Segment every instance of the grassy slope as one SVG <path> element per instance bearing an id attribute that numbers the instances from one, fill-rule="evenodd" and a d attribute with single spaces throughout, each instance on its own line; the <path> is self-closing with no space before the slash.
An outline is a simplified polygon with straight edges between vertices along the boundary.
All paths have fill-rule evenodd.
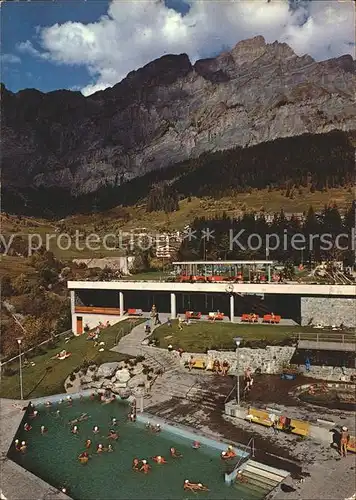
<path id="1" fill-rule="evenodd" d="M 274 213 L 283 208 L 285 212 L 306 212 L 311 205 L 317 210 L 321 210 L 325 204 L 334 203 L 342 210 L 348 207 L 354 198 L 353 193 L 346 189 L 330 189 L 326 192 L 319 192 L 311 193 L 305 189 L 301 195 L 297 194 L 293 200 L 285 197 L 280 191 L 254 190 L 249 194 L 245 193 L 238 194 L 232 197 L 225 197 L 218 200 L 207 198 L 192 198 L 190 202 L 186 199 L 180 201 L 180 210 L 170 214 L 162 212 L 147 213 L 144 204 L 131 207 L 118 207 L 106 212 L 86 215 L 80 215 L 69 217 L 63 223 L 74 233 L 77 229 L 81 234 L 84 230 L 87 235 L 95 232 L 101 235 L 142 228 L 152 231 L 175 230 L 181 230 L 197 217 L 212 217 L 220 215 L 225 212 L 232 217 L 241 215 L 243 207 L 249 211 L 258 211 L 263 207 L 267 213 Z M 24 239 L 30 233 L 39 233 L 44 243 L 48 234 L 60 234 L 55 232 L 56 222 L 29 218 L 18 220 L 10 216 L 2 216 L 1 221 L 3 233 L 6 239 L 10 234 L 21 234 Z M 81 251 L 73 247 L 68 250 L 59 250 L 55 239 L 50 239 L 50 248 L 58 259 L 71 260 L 75 258 L 98 258 L 108 256 L 115 257 L 123 254 L 119 249 L 111 250 L 100 248 L 93 250 L 86 249 Z M 22 272 L 31 271 L 23 258 L 19 257 L 1 256 L 0 261 L 0 275 L 6 273 L 17 275 Z M 123 220 L 123 213 L 127 215 Z"/>
<path id="2" fill-rule="evenodd" d="M 100 340 L 105 342 L 105 351 L 99 352 L 99 347 L 94 347 L 94 342 L 86 340 L 86 335 L 73 338 L 66 344 L 63 338 L 55 348 L 48 351 L 31 359 L 35 364 L 35 366 L 26 366 L 23 370 L 23 378 L 24 398 L 45 396 L 64 392 L 64 384 L 65 380 L 75 369 L 80 367 L 85 360 L 99 365 L 105 362 L 119 361 L 129 356 L 109 351 L 118 342 L 119 338 L 128 333 L 135 324 L 144 320 L 132 320 L 130 319 L 116 324 L 102 331 Z M 9 376 L 2 376 L 1 385 L 0 396 L 8 398 L 20 398 L 19 373 L 13 375 Z M 50 359 L 62 350 L 65 349 L 73 354 L 68 358 L 63 360 Z M 17 370 L 18 368 L 18 360 L 11 364 L 11 368 Z"/>
<path id="3" fill-rule="evenodd" d="M 215 323 L 201 322 L 195 322 L 188 326 L 184 326 L 181 332 L 178 328 L 177 322 L 173 322 L 172 328 L 165 324 L 154 330 L 154 337 L 159 340 L 159 346 L 163 348 L 167 348 L 169 344 L 176 348 L 180 347 L 187 352 L 206 352 L 206 349 L 218 348 L 219 349 L 235 349 L 234 337 L 241 337 L 245 340 L 257 340 L 262 339 L 274 343 L 279 342 L 299 332 L 303 331 L 303 327 L 295 326 L 265 325 L 247 325 L 213 322 Z"/>

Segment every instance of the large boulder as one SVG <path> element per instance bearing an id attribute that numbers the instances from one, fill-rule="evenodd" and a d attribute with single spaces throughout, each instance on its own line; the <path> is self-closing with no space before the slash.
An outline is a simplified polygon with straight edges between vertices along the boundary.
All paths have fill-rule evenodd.
<path id="1" fill-rule="evenodd" d="M 99 389 L 102 387 L 104 381 L 103 380 L 99 380 L 101 381 L 91 382 L 91 384 L 90 384 L 92 388 Z"/>
<path id="2" fill-rule="evenodd" d="M 80 379 L 81 384 L 90 384 L 93 380 L 92 376 L 88 375 L 83 375 L 85 376 L 81 376 Z"/>
<path id="3" fill-rule="evenodd" d="M 119 363 L 117 362 L 112 362 L 110 363 L 105 363 L 101 365 L 99 367 L 96 375 L 101 378 L 109 378 L 113 376 L 119 365 Z"/>
<path id="4" fill-rule="evenodd" d="M 137 374 L 139 375 L 136 375 L 129 380 L 127 386 L 130 388 L 135 388 L 141 385 L 144 385 L 146 381 L 147 380 L 145 375 L 141 374 Z"/>
<path id="5" fill-rule="evenodd" d="M 131 376 L 129 370 L 125 368 L 122 369 L 117 371 L 116 374 L 116 378 L 117 382 L 121 383 L 125 383 L 125 384 L 130 380 Z"/>
<path id="6" fill-rule="evenodd" d="M 126 381 L 125 383 L 116 382 L 111 385 L 111 390 L 115 393 L 120 395 L 120 394 L 122 391 L 127 389 L 127 385 Z"/>

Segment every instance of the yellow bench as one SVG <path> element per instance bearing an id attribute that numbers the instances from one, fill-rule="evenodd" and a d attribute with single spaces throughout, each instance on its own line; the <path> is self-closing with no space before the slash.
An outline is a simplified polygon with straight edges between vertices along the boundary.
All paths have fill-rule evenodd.
<path id="1" fill-rule="evenodd" d="M 198 359 L 194 361 L 194 363 L 193 368 L 202 369 L 206 370 L 206 365 L 205 361 L 201 359 Z"/>
<path id="2" fill-rule="evenodd" d="M 309 435 L 310 433 L 310 426 L 309 422 L 291 419 L 291 424 L 290 424 L 293 429 L 291 432 L 297 435 L 304 436 L 304 437 Z"/>
<path id="3" fill-rule="evenodd" d="M 254 408 L 250 408 L 248 416 L 245 418 L 249 420 L 249 421 L 263 425 L 267 427 L 271 427 L 272 423 L 268 415 L 269 415 L 266 411 L 260 410 Z"/>
<path id="4" fill-rule="evenodd" d="M 352 452 L 355 453 L 356 453 L 356 437 L 354 436 L 350 436 L 350 438 L 349 442 L 347 446 L 347 450 Z"/>

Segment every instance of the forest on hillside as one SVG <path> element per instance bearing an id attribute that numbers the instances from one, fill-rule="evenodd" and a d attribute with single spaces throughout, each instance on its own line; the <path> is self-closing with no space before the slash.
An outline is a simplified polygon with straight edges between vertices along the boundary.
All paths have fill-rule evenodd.
<path id="1" fill-rule="evenodd" d="M 165 169 L 155 170 L 118 186 L 106 186 L 91 194 L 74 197 L 67 191 L 60 188 L 36 189 L 31 187 L 21 191 L 5 186 L 3 190 L 3 209 L 8 212 L 32 215 L 43 215 L 54 218 L 76 213 L 88 213 L 106 210 L 119 205 L 127 206 L 146 201 L 148 211 L 163 210 L 170 212 L 178 209 L 178 199 L 193 196 L 212 196 L 217 198 L 256 189 L 269 189 L 273 197 L 273 190 L 282 189 L 292 196 L 294 191 L 304 187 L 312 191 L 325 191 L 330 188 L 351 187 L 355 179 L 355 148 L 353 144 L 354 138 L 349 134 L 336 131 L 316 136 L 308 134 L 292 138 L 280 139 L 248 148 L 238 148 L 212 153 L 206 153 L 197 158 L 182 162 Z"/>
<path id="2" fill-rule="evenodd" d="M 178 260 L 263 260 L 267 257 L 272 260 L 286 263 L 290 262 L 297 265 L 302 262 L 343 261 L 346 266 L 355 266 L 355 250 L 356 204 L 355 200 L 344 214 L 340 213 L 336 205 L 325 206 L 321 213 L 315 213 L 314 208 L 310 208 L 302 222 L 295 215 L 288 219 L 285 215 L 283 210 L 275 214 L 272 222 L 268 223 L 263 212 L 258 214 L 246 213 L 241 217 L 233 218 L 224 215 L 208 219 L 204 218 L 196 218 L 191 225 L 190 231 L 193 236 L 184 238 L 179 251 Z M 266 255 L 266 244 L 269 240 L 270 244 L 268 255 Z"/>

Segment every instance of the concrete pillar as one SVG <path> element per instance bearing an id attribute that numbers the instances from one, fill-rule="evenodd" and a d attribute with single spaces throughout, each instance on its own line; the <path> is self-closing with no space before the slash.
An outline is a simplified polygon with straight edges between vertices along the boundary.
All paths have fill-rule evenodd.
<path id="1" fill-rule="evenodd" d="M 120 316 L 123 316 L 124 314 L 124 297 L 123 292 L 120 291 L 119 294 L 119 302 Z"/>
<path id="2" fill-rule="evenodd" d="M 171 320 L 176 319 L 177 314 L 176 311 L 176 297 L 175 293 L 171 293 Z"/>
<path id="3" fill-rule="evenodd" d="M 234 294 L 230 294 L 230 318 L 231 322 L 234 322 L 234 303 L 235 299 Z"/>
<path id="4" fill-rule="evenodd" d="M 71 311 L 71 317 L 72 331 L 75 335 L 77 333 L 76 330 L 76 325 L 75 306 L 75 292 L 76 291 L 72 290 L 70 292 Z"/>

